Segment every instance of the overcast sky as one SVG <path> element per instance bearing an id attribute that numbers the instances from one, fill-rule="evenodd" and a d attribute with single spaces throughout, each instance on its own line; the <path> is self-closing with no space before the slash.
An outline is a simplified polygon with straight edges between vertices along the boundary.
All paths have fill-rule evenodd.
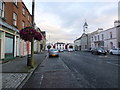
<path id="1" fill-rule="evenodd" d="M 82 35 L 83 31 L 83 26 L 85 22 L 85 18 L 88 24 L 88 33 L 96 30 L 99 28 L 103 28 L 104 30 L 110 28 L 114 26 L 114 21 L 118 19 L 118 2 L 38 2 L 38 0 L 35 4 L 35 22 L 38 27 L 43 31 L 46 31 L 47 38 L 48 42 L 66 42 L 64 43 L 72 42 L 77 38 L 78 38 Z M 26 2 L 25 3 L 30 12 L 32 11 L 31 4 L 30 0 Z"/>

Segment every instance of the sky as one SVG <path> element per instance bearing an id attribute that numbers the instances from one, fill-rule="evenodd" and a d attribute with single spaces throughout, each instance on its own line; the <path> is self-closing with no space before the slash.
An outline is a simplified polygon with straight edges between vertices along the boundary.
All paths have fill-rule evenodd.
<path id="1" fill-rule="evenodd" d="M 49 2 L 46 1 L 40 2 L 37 0 L 35 3 L 35 22 L 38 27 L 43 31 L 46 31 L 47 41 L 48 42 L 52 43 L 59 42 L 69 43 L 73 43 L 75 39 L 79 38 L 83 33 L 83 26 L 86 19 L 87 25 L 88 23 L 88 28 L 86 32 L 89 33 L 94 31 L 98 29 L 98 28 L 102 28 L 105 30 L 114 26 L 114 21 L 118 19 L 118 2 L 119 0 L 115 2 L 110 2 L 103 0 L 105 1 L 99 2 L 92 1 L 86 2 L 74 2 L 75 0 L 71 2 L 67 1 L 66 2 L 62 1 L 57 2 L 53 1 Z M 31 5 L 32 0 L 26 1 L 27 0 L 23 0 L 23 1 L 31 13 L 32 9 L 32 3 Z"/>

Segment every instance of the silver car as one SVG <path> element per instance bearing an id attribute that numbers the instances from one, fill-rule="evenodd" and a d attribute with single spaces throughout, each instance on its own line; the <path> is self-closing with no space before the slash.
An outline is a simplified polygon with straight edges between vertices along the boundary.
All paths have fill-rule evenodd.
<path id="1" fill-rule="evenodd" d="M 52 57 L 57 56 L 58 58 L 59 54 L 59 51 L 56 49 L 51 49 L 47 52 L 49 53 L 49 57 L 54 56 Z"/>

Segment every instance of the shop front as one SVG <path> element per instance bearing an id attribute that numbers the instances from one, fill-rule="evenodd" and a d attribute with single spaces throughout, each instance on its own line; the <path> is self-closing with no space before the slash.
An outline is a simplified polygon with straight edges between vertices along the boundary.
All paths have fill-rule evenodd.
<path id="1" fill-rule="evenodd" d="M 19 56 L 19 52 L 18 54 L 19 50 L 19 34 L 18 33 L 19 31 L 15 28 L 11 26 L 4 22 L 0 23 L 0 25 L 3 27 L 0 27 L 0 60 L 5 61 L 11 60 L 12 59 L 16 57 L 17 56 Z"/>

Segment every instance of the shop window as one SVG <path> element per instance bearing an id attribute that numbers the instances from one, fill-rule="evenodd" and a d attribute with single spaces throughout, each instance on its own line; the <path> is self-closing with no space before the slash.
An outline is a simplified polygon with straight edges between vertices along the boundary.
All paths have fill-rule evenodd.
<path id="1" fill-rule="evenodd" d="M 13 58 L 13 52 L 14 54 L 13 50 L 14 44 L 13 46 L 14 38 L 13 40 L 13 35 L 6 33 L 5 38 L 5 58 Z"/>

